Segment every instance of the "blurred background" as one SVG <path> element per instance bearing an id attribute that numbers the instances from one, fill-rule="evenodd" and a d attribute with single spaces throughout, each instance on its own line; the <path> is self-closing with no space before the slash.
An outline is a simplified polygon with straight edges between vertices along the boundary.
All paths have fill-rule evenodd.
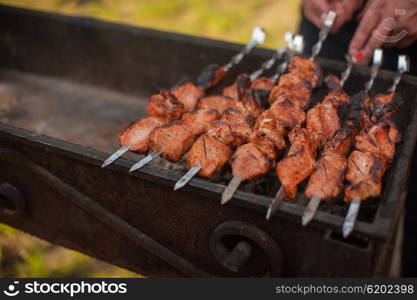
<path id="1" fill-rule="evenodd" d="M 246 42 L 254 26 L 259 25 L 265 28 L 269 34 L 265 47 L 276 48 L 283 45 L 284 32 L 296 30 L 299 19 L 299 10 L 300 0 L 124 0 L 0 0 L 0 4 L 23 7 L 65 14 L 97 18 L 108 21 L 152 28 L 167 31 L 171 31 L 242 43 Z M 80 253 L 50 244 L 7 226 L 0 224 L 0 277 L 139 277 L 141 276 L 88 257 Z"/>

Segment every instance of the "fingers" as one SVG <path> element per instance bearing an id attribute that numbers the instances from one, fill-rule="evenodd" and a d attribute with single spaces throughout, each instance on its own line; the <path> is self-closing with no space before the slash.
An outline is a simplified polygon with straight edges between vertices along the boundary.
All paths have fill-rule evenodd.
<path id="1" fill-rule="evenodd" d="M 349 48 L 349 52 L 351 55 L 355 54 L 358 50 L 364 49 L 367 42 L 371 37 L 372 33 L 378 25 L 381 19 L 381 14 L 376 12 L 372 9 L 368 9 L 364 14 L 354 35 L 350 44 Z M 376 44 L 376 41 L 372 42 Z"/>
<path id="2" fill-rule="evenodd" d="M 375 49 L 380 48 L 386 41 L 390 34 L 391 30 L 387 29 L 383 22 L 382 22 L 378 25 L 377 29 L 372 32 L 370 37 L 364 48 L 363 49 L 365 54 L 364 58 L 358 63 L 367 65 L 370 61 L 373 55 Z"/>
<path id="3" fill-rule="evenodd" d="M 358 0 L 342 0 L 340 1 L 335 3 L 332 7 L 333 10 L 335 10 L 338 16 L 334 25 L 332 29 L 332 33 L 336 32 L 347 22 L 352 19 L 353 15 L 358 8 L 362 5 L 362 1 Z"/>
<path id="4" fill-rule="evenodd" d="M 308 19 L 319 28 L 322 26 L 323 22 L 323 17 L 330 9 L 330 7 L 327 0 L 304 0 L 303 5 L 304 9 L 304 13 L 307 18 Z"/>

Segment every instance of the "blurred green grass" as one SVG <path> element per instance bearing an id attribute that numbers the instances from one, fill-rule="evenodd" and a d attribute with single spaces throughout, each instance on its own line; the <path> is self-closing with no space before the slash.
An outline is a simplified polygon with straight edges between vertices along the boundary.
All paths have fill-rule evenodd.
<path id="1" fill-rule="evenodd" d="M 296 30 L 300 0 L 155 0 L 31 0 L 0 0 L 1 4 L 51 11 L 72 15 L 93 17 L 109 21 L 153 28 L 161 30 L 177 32 L 242 43 L 246 42 L 253 27 L 259 25 L 265 28 L 269 34 L 265 46 L 273 48 L 283 45 L 284 32 Z M 139 275 L 104 263 L 86 256 L 77 252 L 62 248 L 33 237 L 5 225 L 0 225 L 0 277 L 135 277 Z"/>
<path id="2" fill-rule="evenodd" d="M 94 17 L 110 21 L 184 33 L 237 42 L 246 42 L 253 26 L 259 25 L 265 28 L 269 34 L 265 46 L 275 48 L 283 44 L 283 37 L 285 32 L 295 30 L 298 22 L 298 13 L 300 0 L 175 0 L 42 0 L 35 1 L 26 0 L 0 0 L 0 3 L 50 11 L 54 11 L 66 14 Z"/>

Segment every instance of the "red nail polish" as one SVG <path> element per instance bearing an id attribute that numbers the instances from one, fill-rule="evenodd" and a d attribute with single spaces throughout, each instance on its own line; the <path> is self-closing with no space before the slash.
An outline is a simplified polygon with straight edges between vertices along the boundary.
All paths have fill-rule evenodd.
<path id="1" fill-rule="evenodd" d="M 359 61 L 362 60 L 362 59 L 365 55 L 365 51 L 363 50 L 361 51 L 360 51 L 355 54 L 354 53 L 354 57 L 355 61 Z"/>

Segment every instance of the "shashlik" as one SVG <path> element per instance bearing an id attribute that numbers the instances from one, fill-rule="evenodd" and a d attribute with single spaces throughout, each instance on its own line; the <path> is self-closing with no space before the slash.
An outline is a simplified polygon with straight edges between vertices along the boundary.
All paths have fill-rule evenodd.
<path id="1" fill-rule="evenodd" d="M 294 199 L 297 192 L 297 186 L 308 177 L 313 171 L 316 165 L 316 158 L 318 150 L 322 148 L 326 142 L 330 139 L 341 126 L 339 116 L 339 108 L 350 104 L 350 97 L 343 91 L 338 79 L 331 75 L 327 80 L 330 91 L 321 102 L 307 112 L 306 124 L 306 128 L 297 127 L 289 134 L 291 146 L 286 157 L 277 164 L 276 173 L 282 185 L 284 193 L 285 199 Z"/>

